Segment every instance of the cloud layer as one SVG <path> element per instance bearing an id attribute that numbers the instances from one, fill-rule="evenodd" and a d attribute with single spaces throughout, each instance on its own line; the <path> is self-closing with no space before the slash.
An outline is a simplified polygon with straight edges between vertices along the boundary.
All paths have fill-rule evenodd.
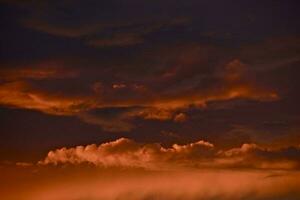
<path id="1" fill-rule="evenodd" d="M 2 198 L 7 199 L 32 200 L 83 199 L 94 200 L 98 199 L 113 200 L 137 200 L 160 199 L 194 200 L 203 199 L 212 200 L 216 199 L 225 200 L 237 200 L 242 199 L 261 200 L 298 199 L 300 195 L 298 190 L 300 183 L 299 179 L 300 175 L 298 171 L 277 171 L 267 170 L 263 171 L 257 170 L 194 170 L 172 171 L 158 171 L 154 172 L 123 170 L 109 170 L 107 169 L 98 171 L 93 168 L 77 168 L 67 167 L 59 169 L 51 168 L 32 168 L 20 168 L 15 169 L 1 169 L 10 175 L 0 174 L 0 176 L 4 183 L 0 182 L 0 190 Z"/>

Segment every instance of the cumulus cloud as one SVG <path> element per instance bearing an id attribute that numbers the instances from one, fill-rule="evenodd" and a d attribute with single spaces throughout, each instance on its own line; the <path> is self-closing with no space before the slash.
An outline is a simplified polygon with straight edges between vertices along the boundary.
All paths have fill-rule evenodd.
<path id="1" fill-rule="evenodd" d="M 43 165 L 54 164 L 78 164 L 89 163 L 98 166 L 103 167 L 142 168 L 151 170 L 164 169 L 179 169 L 187 167 L 190 168 L 240 168 L 267 169 L 298 169 L 300 165 L 300 149 L 296 147 L 291 147 L 288 149 L 266 149 L 254 144 L 244 144 L 240 147 L 227 150 L 220 150 L 211 143 L 201 140 L 193 143 L 189 143 L 184 145 L 174 144 L 170 147 L 164 147 L 157 143 L 145 144 L 141 144 L 129 139 L 123 138 L 114 141 L 97 145 L 78 146 L 73 148 L 63 148 L 55 150 L 49 152 L 45 159 L 42 160 L 38 163 Z"/>
<path id="2" fill-rule="evenodd" d="M 156 143 L 150 144 L 140 144 L 125 138 L 120 138 L 118 140 L 98 145 L 98 146 L 94 144 L 85 146 L 79 146 L 72 148 L 63 148 L 52 151 L 50 151 L 45 159 L 39 162 L 39 164 L 58 164 L 69 163 L 74 164 L 87 163 L 91 163 L 98 166 L 109 167 L 127 167 L 151 169 L 170 168 L 186 165 L 194 164 L 194 157 L 200 160 L 210 157 L 214 150 L 214 146 L 210 143 L 201 140 L 197 142 L 184 145 L 175 144 L 169 148 L 165 148 Z"/>

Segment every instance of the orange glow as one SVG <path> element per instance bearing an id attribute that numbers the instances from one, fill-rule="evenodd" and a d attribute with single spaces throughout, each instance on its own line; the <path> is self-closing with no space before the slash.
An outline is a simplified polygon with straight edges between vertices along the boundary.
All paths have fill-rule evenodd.
<path id="1" fill-rule="evenodd" d="M 1 175 L 1 185 L 0 190 L 2 199 L 34 200 L 81 199 L 102 199 L 111 200 L 120 199 L 145 200 L 150 198 L 159 199 L 174 199 L 183 200 L 206 199 L 210 200 L 215 199 L 228 199 L 235 200 L 247 198 L 254 199 L 265 199 L 280 198 L 285 199 L 292 196 L 294 199 L 300 197 L 299 189 L 300 183 L 300 176 L 299 172 L 293 171 L 289 172 L 281 171 L 261 171 L 217 170 L 180 171 L 162 172 L 158 171 L 154 172 L 122 170 L 124 171 L 104 169 L 100 170 L 89 168 L 72 168 L 68 167 L 59 169 L 49 168 L 47 169 L 43 168 L 37 169 L 33 168 L 29 170 L 19 169 L 10 169 L 5 176 Z M 17 178 L 22 177 L 23 179 Z"/>

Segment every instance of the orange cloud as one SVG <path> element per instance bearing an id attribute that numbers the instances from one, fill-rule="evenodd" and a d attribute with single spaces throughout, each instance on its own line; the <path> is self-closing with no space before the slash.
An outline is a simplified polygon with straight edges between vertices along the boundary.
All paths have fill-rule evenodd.
<path id="1" fill-rule="evenodd" d="M 291 147 L 279 149 L 264 148 L 256 144 L 243 144 L 241 147 L 228 150 L 222 150 L 218 152 L 219 157 L 216 159 L 219 164 L 226 166 L 233 167 L 231 166 L 240 167 L 254 168 L 265 169 L 263 168 L 272 169 L 298 169 L 300 166 L 300 161 L 299 157 L 300 149 L 299 147 Z"/>
<path id="2" fill-rule="evenodd" d="M 165 148 L 158 144 L 140 144 L 125 138 L 117 139 L 119 140 L 101 144 L 98 146 L 94 144 L 85 146 L 78 146 L 74 148 L 64 148 L 50 151 L 45 159 L 38 164 L 60 164 L 69 163 L 74 164 L 87 163 L 91 163 L 98 166 L 109 167 L 129 167 L 151 169 L 172 168 L 176 168 L 180 165 L 184 165 L 187 161 L 188 163 L 193 160 L 185 160 L 188 158 L 195 156 L 201 156 L 196 159 L 204 159 L 213 152 L 213 146 L 212 144 L 201 140 L 197 142 L 184 145 L 175 144 L 170 148 Z"/>
<path id="3" fill-rule="evenodd" d="M 174 110 L 170 109 L 157 108 L 153 107 L 155 108 L 146 108 L 139 110 L 141 111 L 134 112 L 133 111 L 132 116 L 136 116 L 141 117 L 144 119 L 157 120 L 162 120 L 160 121 L 169 120 L 173 118 L 173 116 Z"/>
<path id="4" fill-rule="evenodd" d="M 185 122 L 187 119 L 187 115 L 183 113 L 181 113 L 177 114 L 174 118 L 174 121 L 177 122 Z"/>
<path id="5" fill-rule="evenodd" d="M 38 110 L 45 113 L 49 114 L 58 115 L 74 115 L 79 112 L 83 110 L 88 101 L 86 99 L 78 97 L 79 98 L 73 97 L 74 98 L 62 97 L 58 97 L 54 95 L 45 94 L 41 91 L 37 91 L 32 88 L 28 83 L 19 81 L 20 82 L 10 82 L 0 85 L 0 103 L 7 106 L 12 107 L 27 109 Z"/>
<path id="6" fill-rule="evenodd" d="M 45 159 L 38 163 L 43 165 L 54 164 L 75 164 L 90 163 L 97 166 L 104 167 L 138 168 L 142 168 L 151 170 L 164 169 L 198 168 L 241 168 L 264 169 L 298 169 L 300 166 L 300 159 L 299 157 L 300 149 L 296 147 L 291 147 L 287 149 L 266 149 L 254 144 L 244 144 L 239 148 L 235 148 L 228 150 L 219 150 L 212 144 L 202 140 L 184 145 L 173 144 L 170 148 L 166 148 L 158 144 L 140 144 L 125 138 L 120 138 L 118 140 L 98 145 L 93 144 L 85 146 L 79 146 L 72 148 L 63 148 L 52 151 L 50 151 Z"/>

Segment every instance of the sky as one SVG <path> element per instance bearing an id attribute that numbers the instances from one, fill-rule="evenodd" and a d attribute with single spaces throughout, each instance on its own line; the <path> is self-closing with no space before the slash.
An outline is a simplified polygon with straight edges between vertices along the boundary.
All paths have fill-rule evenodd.
<path id="1" fill-rule="evenodd" d="M 6 200 L 58 200 L 131 199 L 135 200 L 178 199 L 208 199 L 266 199 L 270 200 L 299 199 L 300 175 L 300 78 L 300 18 L 299 14 L 300 2 L 296 0 L 133 0 L 22 0 L 0 0 L 0 172 L 1 184 L 0 195 Z"/>

